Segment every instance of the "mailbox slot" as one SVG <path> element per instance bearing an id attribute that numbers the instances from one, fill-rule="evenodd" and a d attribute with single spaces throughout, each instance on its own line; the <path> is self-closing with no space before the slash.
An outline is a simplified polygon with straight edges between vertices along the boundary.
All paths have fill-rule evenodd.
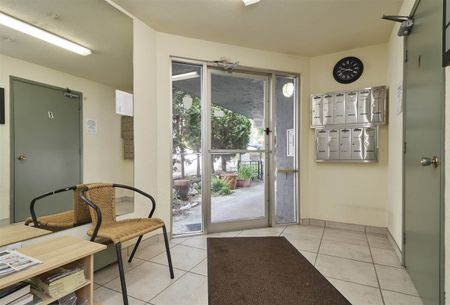
<path id="1" fill-rule="evenodd" d="M 324 130 L 316 130 L 316 137 L 317 157 L 316 155 L 317 160 L 329 160 L 329 154 L 328 135 L 328 131 Z"/>
<path id="2" fill-rule="evenodd" d="M 313 96 L 311 100 L 311 110 L 312 108 L 311 115 L 311 125 L 314 126 L 321 126 L 322 124 L 322 96 Z"/>
<path id="3" fill-rule="evenodd" d="M 334 100 L 334 118 L 333 120 L 334 124 L 345 124 L 345 94 L 343 93 L 339 93 L 335 95 Z"/>
<path id="4" fill-rule="evenodd" d="M 358 96 L 356 92 L 350 92 L 345 94 L 346 111 L 345 122 L 347 124 L 352 124 L 357 123 L 357 121 L 358 105 L 357 107 Z"/>
<path id="5" fill-rule="evenodd" d="M 357 122 L 360 123 L 368 123 L 370 118 L 371 106 L 371 99 L 370 90 L 363 90 L 358 93 L 358 111 Z"/>

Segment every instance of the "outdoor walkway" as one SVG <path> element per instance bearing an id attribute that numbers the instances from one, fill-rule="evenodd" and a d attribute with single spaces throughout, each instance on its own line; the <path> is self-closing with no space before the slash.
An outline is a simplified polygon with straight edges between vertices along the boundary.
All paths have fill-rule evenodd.
<path id="1" fill-rule="evenodd" d="M 264 183 L 253 183 L 251 187 L 234 189 L 232 195 L 224 196 L 218 196 L 212 197 L 212 222 L 221 222 L 239 219 L 251 219 L 264 216 Z M 201 204 L 188 210 L 188 215 L 175 216 L 173 219 L 173 232 L 177 234 L 201 230 L 202 212 L 202 207 Z"/>

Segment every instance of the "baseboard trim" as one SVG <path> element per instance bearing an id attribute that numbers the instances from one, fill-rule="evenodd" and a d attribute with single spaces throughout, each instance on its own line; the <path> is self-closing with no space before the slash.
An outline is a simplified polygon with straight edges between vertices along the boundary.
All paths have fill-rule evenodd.
<path id="1" fill-rule="evenodd" d="M 379 234 L 386 236 L 400 260 L 402 262 L 402 252 L 396 242 L 388 228 L 384 227 L 380 227 L 365 225 L 340 222 L 319 219 L 309 218 L 305 218 L 300 220 L 300 224 L 332 228 L 337 229 L 349 230 L 368 233 Z"/>

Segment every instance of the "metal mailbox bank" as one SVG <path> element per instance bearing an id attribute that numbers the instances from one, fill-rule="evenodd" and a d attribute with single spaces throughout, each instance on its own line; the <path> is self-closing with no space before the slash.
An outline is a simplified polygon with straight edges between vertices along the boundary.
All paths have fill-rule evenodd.
<path id="1" fill-rule="evenodd" d="M 378 161 L 378 142 L 379 126 L 386 124 L 386 111 L 387 89 L 384 85 L 375 87 L 367 88 L 356 90 L 337 92 L 333 92 L 322 94 L 315 94 L 311 96 L 311 128 L 315 129 L 316 147 L 316 162 L 343 162 L 366 163 Z"/>

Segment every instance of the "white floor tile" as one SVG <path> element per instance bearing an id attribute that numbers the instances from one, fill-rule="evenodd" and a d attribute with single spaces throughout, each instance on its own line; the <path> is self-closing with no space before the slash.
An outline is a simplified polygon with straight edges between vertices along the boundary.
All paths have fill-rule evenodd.
<path id="1" fill-rule="evenodd" d="M 198 248 L 206 250 L 207 248 L 207 237 L 209 236 L 203 235 L 199 235 L 201 236 L 190 237 L 186 238 L 186 240 L 180 244 L 183 245 Z"/>
<path id="2" fill-rule="evenodd" d="M 315 226 L 297 225 L 289 225 L 291 226 L 287 226 L 282 235 L 287 234 L 297 234 L 301 236 L 306 236 L 304 235 L 311 236 L 321 238 L 323 234 L 324 230 L 324 227 Z"/>
<path id="3" fill-rule="evenodd" d="M 331 283 L 337 289 L 349 300 L 352 305 L 383 305 L 383 303 L 380 291 L 378 288 L 370 287 L 352 283 L 339 280 L 335 279 L 327 278 Z"/>
<path id="4" fill-rule="evenodd" d="M 307 251 L 312 252 L 316 252 L 318 251 L 321 239 L 322 238 L 308 235 L 301 235 L 293 233 L 283 233 L 283 236 L 295 247 L 299 250 Z"/>
<path id="5" fill-rule="evenodd" d="M 401 264 L 399 259 L 395 251 L 394 250 L 379 248 L 371 248 L 371 250 L 373 257 L 374 263 L 377 264 L 392 266 L 397 267 L 401 267 Z"/>
<path id="6" fill-rule="evenodd" d="M 329 228 L 325 228 L 325 231 L 323 236 L 323 240 L 329 240 L 339 242 L 347 243 L 357 245 L 364 246 L 368 245 L 366 236 L 364 232 L 353 231 L 336 229 Z"/>
<path id="7" fill-rule="evenodd" d="M 94 282 L 98 284 L 103 285 L 110 281 L 119 277 L 118 267 L 119 266 L 115 263 L 95 272 L 94 275 Z M 126 272 L 132 270 L 145 262 L 144 260 L 139 259 L 135 257 L 132 262 L 133 263 L 128 263 L 127 259 L 129 259 L 127 257 L 123 257 L 123 263 L 125 271 Z"/>
<path id="8" fill-rule="evenodd" d="M 382 290 L 385 302 L 385 305 L 423 305 L 422 301 L 419 297 L 411 296 L 399 293 L 388 291 L 386 291 Z"/>
<path id="9" fill-rule="evenodd" d="M 204 260 L 192 269 L 191 268 L 190 272 L 198 274 L 205 276 L 207 276 L 207 270 L 208 262 L 206 258 L 205 260 Z"/>
<path id="10" fill-rule="evenodd" d="M 134 257 L 145 260 L 149 260 L 158 255 L 165 252 L 166 251 L 164 242 L 155 242 L 155 243 L 148 245 L 144 247 L 139 247 Z M 131 251 L 130 249 L 130 255 L 131 253 L 132 249 Z"/>
<path id="11" fill-rule="evenodd" d="M 340 258 L 322 255 L 319 253 L 316 264 L 316 268 L 325 276 L 343 280 L 348 281 L 355 283 L 364 285 L 371 286 L 378 288 L 378 283 L 375 272 L 373 264 L 361 262 Z"/>
<path id="12" fill-rule="evenodd" d="M 158 296 L 151 300 L 151 303 L 157 305 L 208 305 L 207 277 L 191 273 L 186 273 L 183 277 L 161 293 Z"/>
<path id="13" fill-rule="evenodd" d="M 174 268 L 175 279 L 170 278 L 169 270 L 167 266 L 162 265 L 150 262 L 146 262 L 137 268 L 130 271 L 125 274 L 128 295 L 129 295 L 140 300 L 148 301 L 177 280 L 185 273 L 185 272 Z M 114 289 L 119 292 L 121 291 L 120 279 L 118 278 L 104 285 L 108 288 Z"/>
<path id="14" fill-rule="evenodd" d="M 377 272 L 381 288 L 382 289 L 413 295 L 418 296 L 417 292 L 408 274 L 404 269 L 385 266 L 375 265 Z"/>
<path id="15" fill-rule="evenodd" d="M 98 304 L 107 305 L 123 305 L 123 301 L 122 294 L 104 287 L 100 287 L 94 291 L 94 302 Z M 146 303 L 145 302 L 135 299 L 131 297 L 128 297 L 129 304 L 132 305 L 143 305 Z"/>
<path id="16" fill-rule="evenodd" d="M 317 258 L 317 253 L 313 252 L 311 252 L 307 251 L 299 250 L 304 257 L 313 265 L 315 264 L 316 256 Z"/>
<path id="17" fill-rule="evenodd" d="M 387 237 L 387 236 L 381 234 L 367 233 L 367 237 L 369 244 L 371 248 L 382 248 L 392 250 L 394 250 L 391 243 Z"/>
<path id="18" fill-rule="evenodd" d="M 206 250 L 190 247 L 182 245 L 177 245 L 171 249 L 171 254 L 173 265 L 176 268 L 183 270 L 188 271 L 194 267 L 206 258 L 207 254 L 206 255 Z M 161 264 L 167 265 L 167 258 L 166 253 L 163 253 L 150 260 L 154 262 Z"/>
<path id="19" fill-rule="evenodd" d="M 320 248 L 319 253 L 329 255 L 361 261 L 372 263 L 372 259 L 368 244 L 364 246 L 360 245 L 356 245 L 348 243 L 340 242 L 329 240 L 322 240 Z"/>
<path id="20" fill-rule="evenodd" d="M 237 237 L 251 237 L 270 236 L 278 236 L 281 234 L 285 227 L 281 227 L 274 227 L 258 229 L 246 230 L 243 231 L 238 234 Z"/>

